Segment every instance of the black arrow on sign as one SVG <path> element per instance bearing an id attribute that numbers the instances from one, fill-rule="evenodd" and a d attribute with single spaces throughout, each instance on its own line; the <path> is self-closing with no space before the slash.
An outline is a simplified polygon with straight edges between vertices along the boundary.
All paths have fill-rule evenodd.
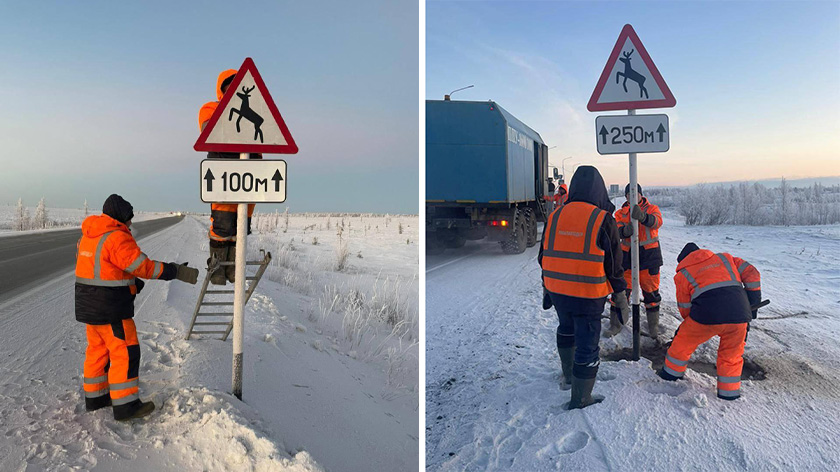
<path id="1" fill-rule="evenodd" d="M 607 143 L 607 135 L 609 134 L 605 127 L 602 125 L 601 131 L 598 134 L 602 136 L 602 144 L 606 145 Z"/>
<path id="2" fill-rule="evenodd" d="M 203 179 L 206 180 L 207 190 L 208 192 L 212 192 L 212 184 L 215 179 L 210 169 L 208 168 L 206 173 Z"/>
<path id="3" fill-rule="evenodd" d="M 658 128 L 655 132 L 659 133 L 659 141 L 662 142 L 663 142 L 663 135 L 664 135 L 666 131 L 662 123 L 660 123 Z"/>
<path id="4" fill-rule="evenodd" d="M 283 178 L 278 168 L 271 179 L 272 180 L 273 180 L 275 184 L 275 192 L 279 192 L 280 184 L 281 181 L 283 181 Z"/>

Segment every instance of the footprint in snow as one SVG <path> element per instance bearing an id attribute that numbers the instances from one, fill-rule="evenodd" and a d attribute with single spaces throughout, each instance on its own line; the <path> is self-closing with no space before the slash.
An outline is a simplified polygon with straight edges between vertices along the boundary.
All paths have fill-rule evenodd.
<path id="1" fill-rule="evenodd" d="M 616 375 L 607 372 L 599 371 L 597 374 L 597 380 L 600 381 L 609 381 L 613 380 L 617 378 Z"/>
<path id="2" fill-rule="evenodd" d="M 582 449 L 588 445 L 590 437 L 586 432 L 580 431 L 576 431 L 566 435 L 559 440 L 553 443 L 551 443 L 538 450 L 537 455 L 539 459 L 557 454 L 565 455 L 574 453 Z"/>
<path id="3" fill-rule="evenodd" d="M 675 397 L 679 396 L 687 390 L 687 387 L 669 382 L 666 383 L 662 382 L 657 382 L 653 383 L 648 383 L 643 385 L 643 389 L 648 392 L 654 394 L 663 394 Z"/>

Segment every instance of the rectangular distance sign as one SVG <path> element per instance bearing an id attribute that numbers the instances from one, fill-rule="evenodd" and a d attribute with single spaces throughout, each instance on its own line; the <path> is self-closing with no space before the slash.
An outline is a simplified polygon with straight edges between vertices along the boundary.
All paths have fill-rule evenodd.
<path id="1" fill-rule="evenodd" d="M 287 169 L 286 162 L 282 160 L 205 159 L 201 162 L 200 171 L 201 200 L 206 203 L 283 203 L 286 199 L 286 175 Z"/>
<path id="2" fill-rule="evenodd" d="M 613 115 L 597 116 L 596 121 L 596 131 L 597 149 L 600 154 L 616 154 L 639 153 L 665 152 L 669 151 L 669 127 L 668 116 L 664 114 L 654 115 Z"/>

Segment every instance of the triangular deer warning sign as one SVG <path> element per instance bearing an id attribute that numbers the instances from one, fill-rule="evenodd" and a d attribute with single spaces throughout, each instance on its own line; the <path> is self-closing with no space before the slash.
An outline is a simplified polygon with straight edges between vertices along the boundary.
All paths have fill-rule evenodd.
<path id="1" fill-rule="evenodd" d="M 630 24 L 625 24 L 587 105 L 589 111 L 602 111 L 675 107 L 676 100 Z"/>
<path id="2" fill-rule="evenodd" d="M 215 111 L 194 145 L 196 151 L 232 152 L 237 153 L 263 153 L 294 154 L 298 152 L 298 148 L 268 91 L 252 59 L 246 58 L 236 74 Z"/>

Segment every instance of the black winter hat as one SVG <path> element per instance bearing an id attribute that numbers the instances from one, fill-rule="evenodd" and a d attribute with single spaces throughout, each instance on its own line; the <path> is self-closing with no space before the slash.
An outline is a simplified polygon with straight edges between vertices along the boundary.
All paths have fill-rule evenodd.
<path id="1" fill-rule="evenodd" d="M 700 249 L 695 243 L 691 242 L 686 244 L 677 258 L 678 263 L 680 262 L 691 253 L 695 251 Z"/>
<path id="2" fill-rule="evenodd" d="M 122 223 L 126 223 L 133 218 L 134 214 L 132 205 L 117 194 L 111 194 L 106 200 L 103 206 L 103 214 L 107 215 Z"/>
<path id="3" fill-rule="evenodd" d="M 630 191 L 630 184 L 627 184 L 625 187 L 624 194 L 625 196 L 629 195 Z M 640 184 L 637 184 L 638 193 L 641 195 L 644 195 Z"/>

